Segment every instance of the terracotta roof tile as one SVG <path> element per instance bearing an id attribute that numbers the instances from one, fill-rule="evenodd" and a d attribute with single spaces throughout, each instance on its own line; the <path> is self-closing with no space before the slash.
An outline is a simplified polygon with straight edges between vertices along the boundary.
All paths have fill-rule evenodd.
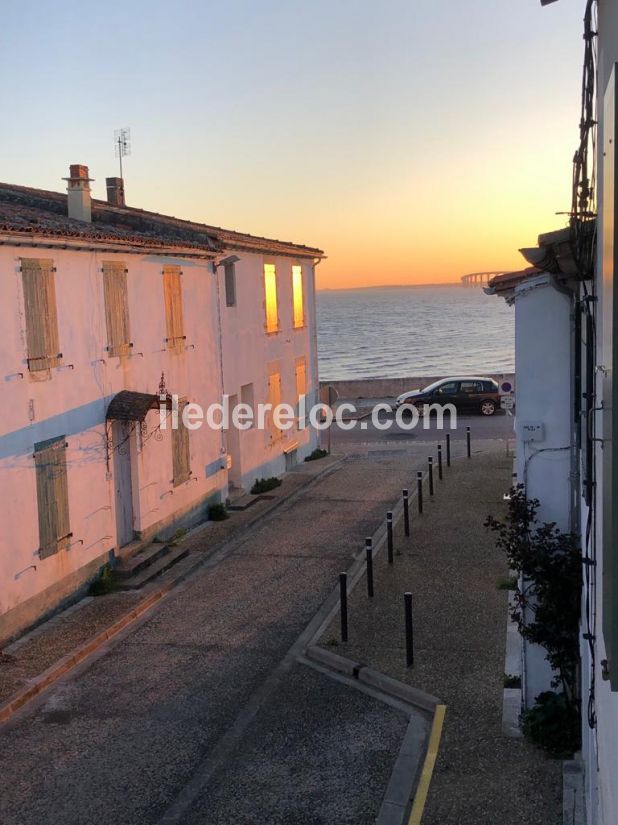
<path id="1" fill-rule="evenodd" d="M 61 238 L 85 239 L 169 248 L 193 248 L 214 252 L 229 248 L 302 257 L 319 257 L 323 255 L 322 250 L 313 247 L 261 237 L 131 207 L 116 207 L 105 201 L 92 199 L 92 224 L 67 218 L 67 198 L 65 194 L 4 183 L 0 183 L 0 232 L 51 236 Z"/>

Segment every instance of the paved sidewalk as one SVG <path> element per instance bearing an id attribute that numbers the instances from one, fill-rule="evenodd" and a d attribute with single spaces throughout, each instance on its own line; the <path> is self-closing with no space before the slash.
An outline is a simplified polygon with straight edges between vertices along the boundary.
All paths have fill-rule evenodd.
<path id="1" fill-rule="evenodd" d="M 0 767 L 3 778 L 0 819 L 4 825 L 69 825 L 119 825 L 280 822 L 289 825 L 318 825 L 335 822 L 373 825 L 408 719 L 388 706 L 342 688 L 301 665 L 282 668 L 294 644 L 363 543 L 383 519 L 386 510 L 410 481 L 417 465 L 413 454 L 356 457 L 305 489 L 207 559 L 205 564 L 156 607 L 146 620 L 97 659 L 51 688 L 35 706 L 22 712 L 1 732 Z M 195 552 L 210 552 L 209 531 L 191 537 Z"/>
<path id="2" fill-rule="evenodd" d="M 268 498 L 257 501 L 244 511 L 232 511 L 229 519 L 218 522 L 209 521 L 191 530 L 180 542 L 190 550 L 190 556 L 176 565 L 146 586 L 136 591 L 116 592 L 94 598 L 87 597 L 46 621 L 5 648 L 0 659 L 0 704 L 8 700 L 56 662 L 112 625 L 152 593 L 163 586 L 171 585 L 205 556 L 209 556 L 227 542 L 242 534 L 249 527 L 313 481 L 315 477 L 327 472 L 340 461 L 341 456 L 330 456 L 320 460 L 303 463 L 284 477 L 282 485 L 269 493 Z"/>
<path id="3" fill-rule="evenodd" d="M 506 593 L 495 586 L 507 573 L 505 558 L 495 549 L 493 536 L 482 525 L 488 513 L 499 515 L 505 510 L 502 495 L 511 485 L 512 461 L 497 444 L 483 453 L 457 460 L 445 473 L 444 482 L 436 481 L 436 496 L 430 501 L 425 483 L 425 513 L 417 517 L 416 502 L 412 502 L 412 536 L 405 540 L 401 523 L 397 529 L 394 567 L 387 566 L 385 547 L 375 562 L 375 599 L 367 599 L 365 581 L 361 581 L 350 599 L 349 644 L 338 643 L 338 616 L 321 642 L 335 652 L 364 663 L 441 698 L 447 706 L 444 734 L 422 825 L 498 825 L 512 821 L 532 825 L 558 825 L 561 821 L 561 762 L 548 759 L 523 740 L 505 739 L 501 733 L 502 696 L 506 627 Z M 405 669 L 403 594 L 407 589 L 413 593 L 414 613 L 415 662 L 413 669 Z"/>

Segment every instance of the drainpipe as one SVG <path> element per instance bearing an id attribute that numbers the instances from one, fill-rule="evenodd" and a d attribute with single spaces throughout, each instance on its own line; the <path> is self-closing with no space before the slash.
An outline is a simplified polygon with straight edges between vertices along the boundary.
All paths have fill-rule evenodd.
<path id="1" fill-rule="evenodd" d="M 575 534 L 579 531 L 580 506 L 579 493 L 579 467 L 576 443 L 576 425 L 574 412 L 577 401 L 575 397 L 575 368 L 577 353 L 577 347 L 579 343 L 576 339 L 576 306 L 575 301 L 576 295 L 575 290 L 560 284 L 556 277 L 550 274 L 549 282 L 554 289 L 567 297 L 570 304 L 570 333 L 569 337 L 570 343 L 570 354 L 571 398 L 572 402 L 570 420 L 570 471 L 569 476 L 570 486 L 569 517 L 569 531 Z"/>

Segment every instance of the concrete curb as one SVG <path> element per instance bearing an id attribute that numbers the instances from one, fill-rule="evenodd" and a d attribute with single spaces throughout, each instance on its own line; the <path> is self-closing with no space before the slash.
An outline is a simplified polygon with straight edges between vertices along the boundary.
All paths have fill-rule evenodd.
<path id="1" fill-rule="evenodd" d="M 164 585 L 148 595 L 133 608 L 108 627 L 58 660 L 42 673 L 29 680 L 29 684 L 0 705 L 0 725 L 6 723 L 20 710 L 63 676 L 84 662 L 105 644 L 143 616 L 173 590 L 209 561 L 216 552 L 220 552 L 225 545 L 238 539 L 242 534 L 282 505 L 292 500 L 301 492 L 339 467 L 346 460 L 344 456 L 327 466 L 324 470 L 309 478 L 306 484 L 292 491 L 289 496 L 279 498 L 268 508 L 259 513 L 234 535 L 212 548 L 212 552 L 202 557 Z"/>
<path id="2" fill-rule="evenodd" d="M 170 588 L 164 588 L 146 598 L 133 609 L 107 628 L 63 657 L 38 676 L 31 680 L 30 684 L 0 706 L 0 724 L 5 723 L 19 710 L 64 675 L 84 661 L 104 644 L 113 638 L 136 620 L 160 601 Z"/>
<path id="3" fill-rule="evenodd" d="M 520 687 L 503 689 L 502 726 L 502 735 L 512 738 L 521 738 L 523 734 L 520 725 L 520 717 L 522 710 L 523 695 L 522 680 L 522 638 L 519 633 L 517 626 L 511 619 L 511 606 L 515 595 L 515 591 L 508 591 L 506 642 L 504 672 L 506 676 L 520 677 Z"/>
<path id="4" fill-rule="evenodd" d="M 352 678 L 363 684 L 368 685 L 381 692 L 402 701 L 416 709 L 424 712 L 433 714 L 437 705 L 442 704 L 440 699 L 390 677 L 359 662 L 351 660 L 318 646 L 312 645 L 307 648 L 304 654 L 307 659 L 324 665 L 328 668 Z"/>

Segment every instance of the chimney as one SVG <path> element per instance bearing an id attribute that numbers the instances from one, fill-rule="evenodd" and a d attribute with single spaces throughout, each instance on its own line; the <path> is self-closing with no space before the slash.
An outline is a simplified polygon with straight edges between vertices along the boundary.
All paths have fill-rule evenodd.
<path id="1" fill-rule="evenodd" d="M 70 176 L 63 179 L 67 181 L 68 207 L 68 217 L 74 219 L 87 222 L 91 222 L 91 199 L 89 171 L 87 166 L 78 164 L 70 165 Z"/>
<path id="2" fill-rule="evenodd" d="M 109 204 L 123 208 L 125 205 L 124 182 L 122 177 L 108 177 L 106 178 L 107 198 Z"/>

